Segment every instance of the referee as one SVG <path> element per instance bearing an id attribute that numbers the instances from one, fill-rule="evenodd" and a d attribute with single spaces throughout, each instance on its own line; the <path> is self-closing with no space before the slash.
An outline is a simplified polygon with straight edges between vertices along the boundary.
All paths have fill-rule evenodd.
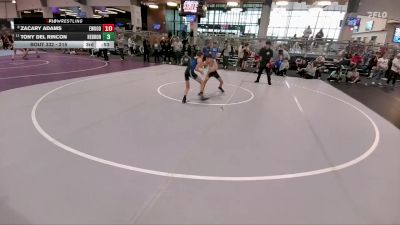
<path id="1" fill-rule="evenodd" d="M 273 56 L 273 51 L 271 48 L 271 43 L 270 41 L 266 41 L 265 45 L 260 49 L 259 55 L 261 58 L 260 64 L 259 67 L 257 81 L 256 79 L 255 83 L 259 83 L 260 77 L 264 70 L 266 70 L 268 79 L 268 84 L 271 85 L 271 73 L 270 68 L 267 68 L 267 65 L 270 61 Z"/>

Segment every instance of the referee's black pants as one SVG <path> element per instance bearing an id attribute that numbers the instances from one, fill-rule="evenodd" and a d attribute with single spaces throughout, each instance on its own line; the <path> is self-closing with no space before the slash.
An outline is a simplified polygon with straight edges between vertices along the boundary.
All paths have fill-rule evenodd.
<path id="1" fill-rule="evenodd" d="M 270 69 L 266 67 L 266 64 L 260 64 L 258 72 L 258 74 L 256 82 L 259 82 L 260 80 L 261 75 L 265 69 L 265 72 L 266 70 L 268 80 L 268 84 L 271 84 L 271 73 Z"/>

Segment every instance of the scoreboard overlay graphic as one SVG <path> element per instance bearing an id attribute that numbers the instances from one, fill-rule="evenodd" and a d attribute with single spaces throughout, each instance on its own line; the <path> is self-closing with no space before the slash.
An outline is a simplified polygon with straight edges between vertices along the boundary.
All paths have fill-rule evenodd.
<path id="1" fill-rule="evenodd" d="M 15 26 L 14 47 L 17 48 L 114 48 L 115 37 L 114 20 L 106 18 L 98 19 L 89 18 L 69 19 L 30 18 L 18 18 L 14 20 Z"/>

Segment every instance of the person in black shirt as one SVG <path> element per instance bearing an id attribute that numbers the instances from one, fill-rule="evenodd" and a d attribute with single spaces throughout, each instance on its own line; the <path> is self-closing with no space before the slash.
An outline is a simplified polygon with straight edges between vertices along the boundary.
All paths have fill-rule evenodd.
<path id="1" fill-rule="evenodd" d="M 368 78 L 372 78 L 372 77 L 371 73 L 373 69 L 377 67 L 378 59 L 379 57 L 377 56 L 381 53 L 377 52 L 376 54 L 372 55 L 371 59 L 368 62 L 367 68 L 368 74 Z"/>
<path id="2" fill-rule="evenodd" d="M 168 63 L 171 64 L 171 57 L 173 53 L 172 46 L 172 39 L 167 39 L 165 49 L 165 54 L 164 59 L 165 63 L 167 58 L 168 59 Z"/>
<path id="3" fill-rule="evenodd" d="M 257 81 L 256 79 L 255 83 L 259 83 L 260 77 L 264 70 L 266 70 L 268 79 L 268 84 L 271 85 L 271 72 L 269 68 L 267 68 L 267 65 L 270 61 L 273 56 L 273 51 L 271 48 L 271 43 L 270 41 L 266 41 L 265 46 L 263 46 L 260 50 L 259 55 L 261 58 L 258 74 Z"/>
<path id="4" fill-rule="evenodd" d="M 150 42 L 148 38 L 146 38 L 146 40 L 145 38 L 143 42 L 144 56 L 144 62 L 147 62 L 145 61 L 149 62 L 151 46 L 150 48 Z"/>
<path id="5" fill-rule="evenodd" d="M 161 56 L 163 60 L 163 63 L 165 63 L 167 51 L 167 47 L 165 37 L 162 37 L 162 40 L 160 41 L 161 51 Z"/>

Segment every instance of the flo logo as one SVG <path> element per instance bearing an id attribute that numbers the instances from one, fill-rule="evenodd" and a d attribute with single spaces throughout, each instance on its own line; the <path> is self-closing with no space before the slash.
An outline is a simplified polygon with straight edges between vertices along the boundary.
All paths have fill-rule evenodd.
<path id="1" fill-rule="evenodd" d="M 367 12 L 369 17 L 376 18 L 384 18 L 384 19 L 388 17 L 388 13 L 385 11 L 381 11 L 383 12 Z"/>
<path id="2" fill-rule="evenodd" d="M 183 5 L 183 10 L 184 12 L 197 13 L 197 10 L 199 3 L 198 1 L 185 1 Z"/>

